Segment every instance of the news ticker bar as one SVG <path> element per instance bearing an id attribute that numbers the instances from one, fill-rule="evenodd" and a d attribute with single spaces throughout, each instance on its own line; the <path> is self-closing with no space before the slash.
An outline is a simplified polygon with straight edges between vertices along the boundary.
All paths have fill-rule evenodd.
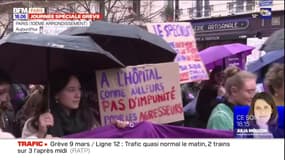
<path id="1" fill-rule="evenodd" d="M 16 20 L 100 20 L 102 19 L 102 15 L 99 13 L 84 14 L 78 13 L 59 14 L 37 14 L 30 14 L 32 13 L 27 14 L 17 13 L 18 14 L 13 14 L 13 19 Z"/>
<path id="2" fill-rule="evenodd" d="M 138 159 L 144 159 L 146 158 L 153 159 L 158 156 L 158 159 L 175 159 L 192 156 L 190 158 L 212 158 L 218 155 L 220 160 L 227 159 L 236 155 L 241 155 L 243 158 L 246 154 L 247 159 L 251 158 L 256 159 L 271 159 L 273 154 L 275 160 L 284 158 L 284 139 L 249 139 L 245 140 L 237 139 L 18 139 L 14 140 L 0 140 L 0 154 L 5 157 L 7 155 L 10 160 L 20 156 L 22 160 L 28 159 L 30 160 L 37 159 L 40 154 L 42 160 L 54 158 L 76 159 L 75 158 L 87 159 L 94 156 L 97 158 L 101 157 L 106 158 L 118 159 L 118 156 L 124 156 L 124 159 L 128 159 L 132 157 Z M 270 150 L 271 148 L 275 150 Z"/>

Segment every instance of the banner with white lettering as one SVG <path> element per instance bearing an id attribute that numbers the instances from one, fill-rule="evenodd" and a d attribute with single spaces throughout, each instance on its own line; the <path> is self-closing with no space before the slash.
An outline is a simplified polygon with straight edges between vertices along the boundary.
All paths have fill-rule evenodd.
<path id="1" fill-rule="evenodd" d="M 246 55 L 244 54 L 241 54 L 237 55 L 233 55 L 229 57 L 225 58 L 225 66 L 234 66 L 238 67 L 243 70 L 245 69 L 246 59 Z"/>
<path id="2" fill-rule="evenodd" d="M 209 78 L 205 66 L 200 57 L 197 49 L 195 37 L 194 32 L 192 28 L 191 23 L 187 22 L 172 22 L 170 23 L 148 23 L 147 26 L 148 31 L 157 35 L 161 37 L 168 42 L 170 46 L 176 50 L 177 54 L 175 61 L 179 63 L 180 83 L 194 82 L 195 81 L 206 80 Z"/>
<path id="3" fill-rule="evenodd" d="M 179 80 L 178 63 L 162 63 L 160 64 L 150 64 L 134 66 L 130 66 L 125 68 L 104 70 L 96 71 L 96 75 L 98 95 L 100 109 L 101 121 L 101 125 L 108 125 L 115 119 L 138 122 L 147 120 L 158 123 L 168 123 L 182 120 L 184 119 L 183 112 L 183 108 Z"/>

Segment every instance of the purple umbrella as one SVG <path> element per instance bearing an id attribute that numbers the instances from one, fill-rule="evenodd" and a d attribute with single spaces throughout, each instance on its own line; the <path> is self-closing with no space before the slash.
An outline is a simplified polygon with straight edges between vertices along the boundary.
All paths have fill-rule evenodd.
<path id="1" fill-rule="evenodd" d="M 225 58 L 233 55 L 242 54 L 249 55 L 254 48 L 255 47 L 253 47 L 238 43 L 232 43 L 234 44 L 219 45 L 210 47 L 203 50 L 199 53 L 202 60 L 206 66 L 211 66 L 216 63 L 219 62 Z"/>

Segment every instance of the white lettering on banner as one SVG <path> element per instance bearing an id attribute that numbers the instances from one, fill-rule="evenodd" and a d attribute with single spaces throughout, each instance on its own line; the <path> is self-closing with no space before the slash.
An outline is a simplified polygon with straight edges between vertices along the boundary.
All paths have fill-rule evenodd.
<path id="1" fill-rule="evenodd" d="M 205 22 L 197 23 L 193 22 L 193 27 L 196 33 L 217 32 L 221 31 L 221 32 L 225 31 L 238 30 L 244 30 L 248 28 L 249 26 L 249 20 L 247 19 L 237 19 L 235 20 L 220 20 L 211 22 L 203 23 Z"/>
<path id="2" fill-rule="evenodd" d="M 194 30 L 197 32 L 202 31 L 204 31 L 204 26 L 194 26 Z"/>
<path id="3" fill-rule="evenodd" d="M 237 23 L 232 22 L 230 23 L 215 24 L 209 24 L 208 26 L 208 30 L 215 30 L 220 29 L 218 30 L 225 29 L 231 29 L 235 28 L 235 27 Z"/>

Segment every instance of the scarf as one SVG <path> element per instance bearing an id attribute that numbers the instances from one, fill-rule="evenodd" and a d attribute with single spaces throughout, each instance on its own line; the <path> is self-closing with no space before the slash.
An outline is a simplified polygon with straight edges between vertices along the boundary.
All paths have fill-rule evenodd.
<path id="1" fill-rule="evenodd" d="M 71 134 L 77 133 L 88 130 L 88 126 L 86 121 L 85 123 L 82 115 L 80 109 L 74 110 L 71 111 L 70 114 L 67 114 L 67 113 L 61 105 L 57 105 L 53 107 L 52 106 L 51 111 L 54 117 L 54 126 L 49 128 L 48 130 L 48 134 L 50 134 L 53 136 L 60 137 Z"/>

